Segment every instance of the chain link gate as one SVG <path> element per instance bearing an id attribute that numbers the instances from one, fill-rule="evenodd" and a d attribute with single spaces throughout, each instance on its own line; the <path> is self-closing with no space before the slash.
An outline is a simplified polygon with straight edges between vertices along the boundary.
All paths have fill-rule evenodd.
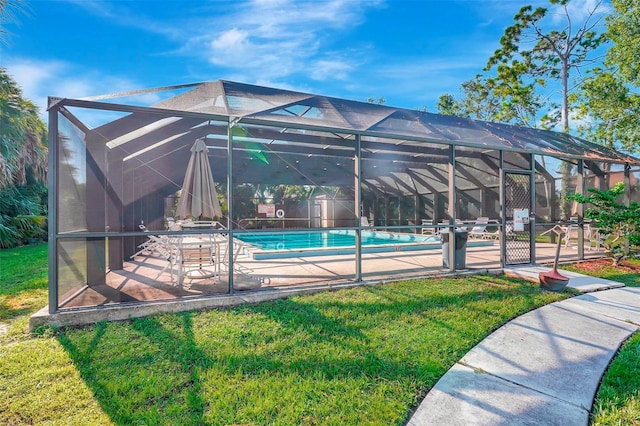
<path id="1" fill-rule="evenodd" d="M 528 213 L 522 230 L 516 230 L 516 226 L 514 226 L 514 210 L 524 209 L 528 212 L 531 212 L 531 174 L 527 174 L 510 172 L 505 172 L 505 216 L 506 220 L 505 235 L 505 264 L 509 265 L 520 264 L 528 264 L 532 263 L 531 249 L 531 226 L 529 222 Z"/>

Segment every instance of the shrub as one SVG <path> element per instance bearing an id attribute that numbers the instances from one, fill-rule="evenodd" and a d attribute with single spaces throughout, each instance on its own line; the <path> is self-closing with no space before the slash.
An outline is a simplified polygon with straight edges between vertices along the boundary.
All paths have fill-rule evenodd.
<path id="1" fill-rule="evenodd" d="M 617 200 L 624 194 L 624 184 L 620 182 L 608 190 L 600 190 L 593 188 L 588 189 L 588 195 L 576 194 L 568 196 L 569 200 L 574 200 L 580 203 L 590 205 L 585 212 L 585 217 L 596 221 L 600 233 L 607 236 L 603 242 L 605 253 L 614 260 L 614 265 L 618 265 L 620 261 L 628 257 L 632 252 L 633 246 L 640 246 L 640 205 L 634 201 L 628 207 Z"/>

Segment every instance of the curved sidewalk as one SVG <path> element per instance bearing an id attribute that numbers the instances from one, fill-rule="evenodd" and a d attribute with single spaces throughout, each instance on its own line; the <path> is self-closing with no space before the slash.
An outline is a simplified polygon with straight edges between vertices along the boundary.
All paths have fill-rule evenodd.
<path id="1" fill-rule="evenodd" d="M 434 425 L 587 425 L 593 400 L 603 374 L 622 343 L 640 327 L 640 288 L 631 288 L 619 283 L 564 271 L 559 272 L 571 278 L 569 285 L 585 294 L 539 308 L 514 319 L 497 330 L 477 345 L 445 374 L 429 392 L 407 424 L 411 426 Z M 548 267 L 509 268 L 505 273 L 537 280 L 538 272 L 549 271 Z"/>

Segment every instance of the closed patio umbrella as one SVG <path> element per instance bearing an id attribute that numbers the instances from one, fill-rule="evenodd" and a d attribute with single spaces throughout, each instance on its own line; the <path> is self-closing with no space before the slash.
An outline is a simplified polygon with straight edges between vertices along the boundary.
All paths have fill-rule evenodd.
<path id="1" fill-rule="evenodd" d="M 222 216 L 221 208 L 218 201 L 210 165 L 207 155 L 207 147 L 202 139 L 197 139 L 191 150 L 191 154 L 185 175 L 185 177 L 176 213 L 178 217 L 185 218 L 192 216 L 196 218 L 207 218 L 211 219 Z"/>

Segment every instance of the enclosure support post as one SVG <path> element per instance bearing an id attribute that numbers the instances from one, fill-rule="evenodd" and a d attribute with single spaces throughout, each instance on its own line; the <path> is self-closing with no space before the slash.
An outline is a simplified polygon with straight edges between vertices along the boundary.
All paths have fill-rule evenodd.
<path id="1" fill-rule="evenodd" d="M 107 179 L 106 186 L 107 192 L 106 205 L 107 211 L 106 215 L 107 227 L 107 232 L 123 232 L 123 226 L 122 220 L 123 216 L 123 205 L 122 201 L 123 195 L 123 162 L 119 159 L 108 161 Z M 123 242 L 123 238 L 119 237 L 110 237 L 108 240 L 108 265 L 110 270 L 116 270 L 123 269 L 124 259 Z"/>
<path id="2" fill-rule="evenodd" d="M 387 194 L 385 194 L 384 200 L 385 204 L 384 206 L 385 214 L 385 218 L 384 223 L 385 221 L 385 226 L 388 226 L 389 224 L 389 214 L 390 210 L 389 201 L 389 195 Z"/>
<path id="3" fill-rule="evenodd" d="M 505 200 L 506 195 L 505 184 L 504 159 L 504 151 L 500 150 L 499 171 L 500 178 L 499 193 L 500 225 L 500 264 L 503 269 L 506 264 L 506 204 Z"/>
<path id="4" fill-rule="evenodd" d="M 629 163 L 625 163 L 624 168 L 624 189 L 623 202 L 625 206 L 630 206 L 631 198 L 631 167 Z"/>
<path id="5" fill-rule="evenodd" d="M 58 157 L 59 153 L 58 138 L 58 107 L 52 107 L 48 112 L 49 120 L 48 147 L 49 147 L 48 166 L 48 260 L 49 267 L 48 270 L 48 310 L 50 314 L 54 314 L 57 310 L 58 306 L 58 250 L 57 239 L 58 225 L 57 218 L 58 214 L 56 198 L 59 192 L 58 181 Z"/>
<path id="6" fill-rule="evenodd" d="M 455 234 L 456 212 L 456 192 L 455 171 L 456 167 L 455 156 L 455 146 L 450 144 L 449 149 L 448 158 L 449 162 L 448 167 L 448 203 L 449 229 L 448 228 L 449 236 L 449 243 L 448 247 L 449 251 L 448 255 L 450 260 L 449 265 L 449 271 L 455 271 Z"/>
<path id="7" fill-rule="evenodd" d="M 414 224 L 418 225 L 421 224 L 420 215 L 421 206 L 420 205 L 420 197 L 418 193 L 416 192 L 414 196 Z M 417 233 L 421 233 L 421 230 L 417 230 L 416 234 Z"/>
<path id="8" fill-rule="evenodd" d="M 530 182 L 531 206 L 530 214 L 529 218 L 530 222 L 530 231 L 531 235 L 530 242 L 530 249 L 531 263 L 534 264 L 536 263 L 536 221 L 536 205 L 537 207 L 536 198 L 536 181 L 535 156 L 531 153 L 529 157 L 531 177 Z"/>
<path id="9" fill-rule="evenodd" d="M 583 261 L 584 258 L 584 204 L 580 203 L 576 203 L 577 205 L 578 227 L 578 258 Z M 577 172 L 576 193 L 583 195 L 585 194 L 584 181 L 584 160 L 580 159 L 577 164 Z M 566 238 L 570 237 L 568 234 Z"/>
<path id="10" fill-rule="evenodd" d="M 233 122 L 233 118 L 229 116 L 229 122 L 227 128 L 227 199 L 228 201 L 227 206 L 228 210 L 227 214 L 228 218 L 228 246 L 227 250 L 228 274 L 228 291 L 230 295 L 234 293 L 233 279 L 234 261 L 233 254 L 235 250 L 233 246 L 233 236 L 234 232 L 233 213 L 234 208 L 233 195 L 233 172 L 232 168 L 233 162 L 233 137 L 232 132 Z"/>
<path id="11" fill-rule="evenodd" d="M 623 202 L 625 206 L 630 206 L 631 202 L 631 167 L 629 163 L 625 163 L 624 168 L 624 187 Z M 625 245 L 624 249 L 627 254 L 629 251 L 629 240 L 625 238 Z"/>
<path id="12" fill-rule="evenodd" d="M 355 236 L 355 255 L 356 253 L 355 278 L 356 282 L 362 281 L 362 261 L 361 257 L 362 253 L 361 241 L 362 223 L 362 211 L 361 206 L 362 202 L 361 179 L 362 179 L 361 172 L 361 135 L 357 134 L 355 137 L 355 142 L 354 175 L 355 175 L 354 184 L 355 203 L 357 226 Z"/>

